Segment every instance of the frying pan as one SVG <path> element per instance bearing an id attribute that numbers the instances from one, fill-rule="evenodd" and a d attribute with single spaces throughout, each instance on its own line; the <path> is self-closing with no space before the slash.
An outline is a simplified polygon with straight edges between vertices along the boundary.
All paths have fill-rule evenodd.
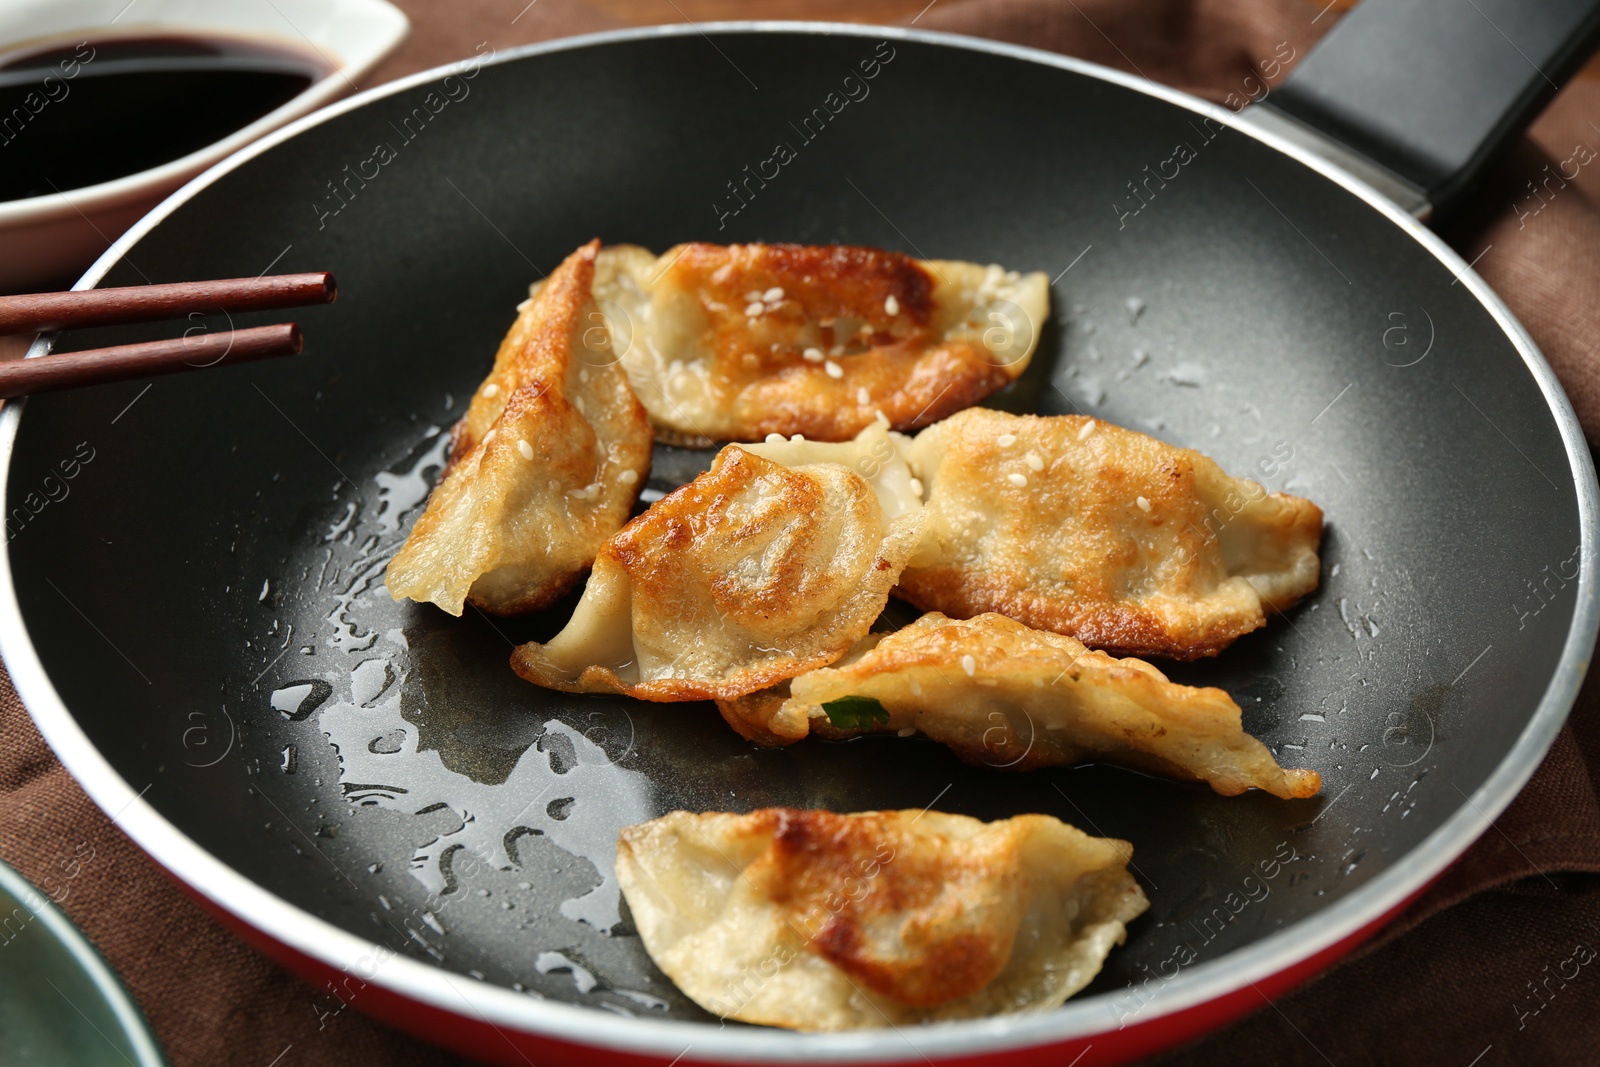
<path id="1" fill-rule="evenodd" d="M 1279 113 L 1255 118 L 1068 57 L 915 30 L 783 24 L 656 28 L 561 41 L 417 75 L 312 116 L 202 176 L 113 245 L 82 286 L 331 268 L 342 281 L 338 305 L 305 312 L 306 358 L 33 398 L 3 410 L 8 550 L 0 581 L 0 651 L 41 731 L 95 800 L 182 883 L 253 942 L 313 980 L 321 1011 L 365 1010 L 438 1041 L 499 1062 L 1117 1062 L 1217 1026 L 1324 967 L 1412 899 L 1478 836 L 1530 776 L 1570 708 L 1595 636 L 1595 478 L 1579 425 L 1534 343 L 1468 265 L 1386 194 L 1325 157 L 1336 152 L 1418 211 L 1450 206 L 1548 90 L 1494 31 L 1434 6 L 1433 47 L 1455 51 L 1424 98 L 1400 93 L 1404 5 L 1368 0 L 1275 92 Z M 444 444 L 530 281 L 592 235 L 659 248 L 690 239 L 861 243 L 1050 273 L 1054 307 L 1032 369 L 992 403 L 1015 411 L 1088 412 L 1212 454 L 1229 470 L 1315 499 L 1328 513 L 1322 589 L 1212 662 L 1171 667 L 1179 681 L 1223 686 L 1283 762 L 1323 773 L 1323 795 L 1307 802 L 1232 797 L 1099 765 L 1022 774 L 963 765 L 935 744 L 884 737 L 757 751 L 724 727 L 710 705 L 652 705 L 539 691 L 506 669 L 510 643 L 555 633 L 574 600 L 527 619 L 497 620 L 390 602 L 380 576 L 436 475 Z M 649 962 L 616 891 L 611 852 L 617 827 L 675 809 L 742 811 L 769 804 L 849 810 L 934 807 L 989 819 L 1037 811 L 1135 843 L 1135 870 L 1153 902 L 1093 985 L 1058 1011 L 904 1030 L 809 1036 L 720 1023 L 690 1004 Z M 1573 68 L 1593 30 L 1593 12 L 1478 3 L 1552 79 Z M 659 447 L 650 486 L 657 493 L 692 477 L 709 455 Z M 1411 140 L 1361 125 L 1329 100 L 1416 125 Z M 159 328 L 130 326 L 70 337 L 77 347 L 144 340 Z M 1313 132 L 1319 107 L 1344 125 L 1343 149 Z M 1352 61 L 1367 67 L 1348 92 L 1324 91 Z"/>

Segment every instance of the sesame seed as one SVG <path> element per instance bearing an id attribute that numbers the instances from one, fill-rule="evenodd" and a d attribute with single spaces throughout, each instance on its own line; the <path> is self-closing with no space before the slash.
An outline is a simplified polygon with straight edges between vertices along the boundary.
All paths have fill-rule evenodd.
<path id="1" fill-rule="evenodd" d="M 923 696 L 923 689 L 915 677 L 909 679 L 909 684 L 912 691 L 915 696 L 919 697 Z"/>
<path id="2" fill-rule="evenodd" d="M 580 368 L 578 375 L 580 383 L 587 383 L 589 380 L 589 373 L 587 369 Z"/>
<path id="3" fill-rule="evenodd" d="M 858 387 L 856 397 L 858 404 L 865 406 L 871 402 L 871 397 L 869 391 L 864 387 Z"/>
<path id="4" fill-rule="evenodd" d="M 769 289 L 762 295 L 761 299 L 769 303 L 781 301 L 784 297 L 784 290 L 780 287 L 774 287 Z"/>
<path id="5" fill-rule="evenodd" d="M 896 316 L 899 312 L 899 303 L 896 297 L 892 294 L 886 298 L 884 305 L 885 312 L 891 316 Z"/>
<path id="6" fill-rule="evenodd" d="M 842 367 L 837 363 L 829 359 L 825 364 L 825 370 L 828 376 L 835 379 L 841 379 L 843 375 Z"/>
<path id="7" fill-rule="evenodd" d="M 618 476 L 620 482 L 625 485 L 629 485 L 633 484 L 637 481 L 638 475 L 637 471 L 630 469 L 625 469 Z"/>
<path id="8" fill-rule="evenodd" d="M 796 433 L 789 439 L 793 443 L 803 443 L 805 440 L 804 434 Z"/>
<path id="9" fill-rule="evenodd" d="M 762 295 L 760 290 L 751 290 L 745 294 L 745 299 L 749 302 L 761 301 Z"/>
<path id="10" fill-rule="evenodd" d="M 787 439 L 780 433 L 773 432 L 768 434 L 764 439 L 765 443 L 772 444 L 782 443 Z"/>
<path id="11" fill-rule="evenodd" d="M 483 388 L 482 392 L 483 396 L 491 398 L 495 396 L 499 390 L 499 385 L 491 383 Z"/>
<path id="12" fill-rule="evenodd" d="M 969 678 L 975 676 L 976 664 L 974 656 L 970 654 L 964 654 L 961 658 L 961 666 Z"/>
<path id="13" fill-rule="evenodd" d="M 524 459 L 531 461 L 534 457 L 534 451 L 531 445 L 524 439 L 518 439 L 517 446 L 519 452 Z"/>
<path id="14" fill-rule="evenodd" d="M 482 443 L 486 445 L 492 441 L 497 436 L 497 429 L 491 428 L 485 435 L 482 440 Z"/>
<path id="15" fill-rule="evenodd" d="M 804 359 L 811 362 L 822 362 L 825 357 L 821 349 L 814 347 L 809 347 L 804 349 L 802 354 Z"/>
<path id="16" fill-rule="evenodd" d="M 911 727 L 905 727 L 896 732 L 899 737 L 907 737 L 912 736 L 915 732 L 915 728 Z"/>
<path id="17" fill-rule="evenodd" d="M 1080 441 L 1084 440 L 1094 432 L 1096 427 L 1094 422 L 1090 421 L 1085 423 L 1078 433 L 1077 436 Z"/>
<path id="18" fill-rule="evenodd" d="M 1035 452 L 1029 451 L 1025 457 L 1025 461 L 1029 468 L 1035 472 L 1039 472 L 1043 470 L 1045 466 L 1043 459 Z"/>
<path id="19" fill-rule="evenodd" d="M 1012 473 L 1007 475 L 1007 481 L 1012 485 L 1019 488 L 1027 487 L 1028 481 L 1027 476 L 1018 473 Z"/>
<path id="20" fill-rule="evenodd" d="M 1009 447 L 1016 443 L 1017 437 L 1013 434 L 1008 433 L 1000 435 L 997 439 L 997 443 L 1001 448 Z"/>
<path id="21" fill-rule="evenodd" d="M 1136 498 L 1135 503 L 1141 510 L 1147 513 L 1152 510 L 1151 504 L 1145 496 L 1141 495 Z"/>
<path id="22" fill-rule="evenodd" d="M 912 492 L 919 497 L 923 496 L 924 486 L 920 479 L 914 477 L 910 479 L 909 486 Z"/>
<path id="23" fill-rule="evenodd" d="M 747 317 L 755 317 L 760 315 L 764 309 L 764 305 L 758 301 L 752 301 L 746 306 L 745 313 Z"/>

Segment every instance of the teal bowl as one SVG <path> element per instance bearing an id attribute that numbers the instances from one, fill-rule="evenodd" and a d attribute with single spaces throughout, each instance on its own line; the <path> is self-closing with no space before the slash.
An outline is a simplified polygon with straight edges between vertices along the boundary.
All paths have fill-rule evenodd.
<path id="1" fill-rule="evenodd" d="M 40 891 L 9 867 L 0 863 L 0 1034 L 5 1035 L 4 1062 L 21 1067 L 56 1067 L 69 1063 L 78 1067 L 166 1067 L 166 1062 L 143 1016 L 117 976 L 83 934 Z"/>

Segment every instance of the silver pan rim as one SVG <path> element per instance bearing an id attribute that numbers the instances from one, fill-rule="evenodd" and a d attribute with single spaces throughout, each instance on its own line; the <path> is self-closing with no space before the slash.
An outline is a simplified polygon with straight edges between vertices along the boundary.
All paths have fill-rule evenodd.
<path id="1" fill-rule="evenodd" d="M 398 996 L 501 1030 L 622 1053 L 744 1063 L 893 1062 L 989 1054 L 1095 1038 L 1120 1028 L 1110 993 L 1072 1000 L 1056 1011 L 898 1029 L 821 1034 L 648 1019 L 626 1020 L 582 1006 L 543 1001 L 405 957 L 310 914 L 244 877 L 178 830 L 121 777 L 84 733 L 50 682 L 30 641 L 18 604 L 8 550 L 0 555 L 0 655 L 36 725 L 63 764 L 102 810 L 150 855 L 212 905 L 292 951 L 335 971 L 354 973 Z M 847 36 L 952 47 L 1051 66 L 1121 86 L 1214 120 L 1291 157 L 1352 192 L 1436 257 L 1488 311 L 1518 351 L 1549 405 L 1564 444 L 1577 496 L 1582 540 L 1574 616 L 1555 671 L 1529 722 L 1495 770 L 1433 833 L 1371 882 L 1288 928 L 1213 961 L 1188 968 L 1157 990 L 1129 1029 L 1158 1030 L 1165 1019 L 1266 981 L 1371 928 L 1423 889 L 1490 827 L 1540 764 L 1576 699 L 1600 623 L 1596 588 L 1597 483 L 1592 458 L 1571 404 L 1536 344 L 1495 293 L 1453 249 L 1372 186 L 1302 148 L 1200 98 L 1097 64 L 1036 49 L 938 31 L 820 22 L 745 21 L 646 27 L 569 37 L 507 50 L 480 62 L 489 66 L 557 52 L 660 37 L 734 33 Z M 91 288 L 130 249 L 181 205 L 247 161 L 323 122 L 386 97 L 474 68 L 476 59 L 436 67 L 349 97 L 289 124 L 220 162 L 180 188 L 111 245 L 72 288 Z M 0 412 L 0 501 L 5 498 L 15 437 L 26 403 L 10 402 Z M 44 355 L 50 342 L 41 337 L 28 355 Z"/>

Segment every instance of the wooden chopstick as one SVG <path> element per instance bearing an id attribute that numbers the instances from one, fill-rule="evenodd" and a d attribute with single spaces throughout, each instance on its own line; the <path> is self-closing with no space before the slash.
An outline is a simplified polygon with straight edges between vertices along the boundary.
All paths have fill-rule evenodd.
<path id="1" fill-rule="evenodd" d="M 304 344 L 297 324 L 286 323 L 227 332 L 192 335 L 168 340 L 50 355 L 0 363 L 0 397 L 6 398 L 155 375 L 199 369 L 224 363 L 232 364 L 300 353 Z"/>
<path id="2" fill-rule="evenodd" d="M 0 336 L 179 318 L 191 315 L 256 311 L 334 302 L 338 289 L 330 272 L 308 273 L 0 297 Z M 302 352 L 303 341 L 297 324 L 289 323 L 216 333 L 190 334 L 180 338 L 0 362 L 0 399 L 273 357 Z"/>
<path id="3" fill-rule="evenodd" d="M 184 317 L 192 313 L 245 312 L 334 302 L 338 289 L 331 272 L 297 274 L 8 296 L 0 296 L 0 335 L 41 332 Z"/>

